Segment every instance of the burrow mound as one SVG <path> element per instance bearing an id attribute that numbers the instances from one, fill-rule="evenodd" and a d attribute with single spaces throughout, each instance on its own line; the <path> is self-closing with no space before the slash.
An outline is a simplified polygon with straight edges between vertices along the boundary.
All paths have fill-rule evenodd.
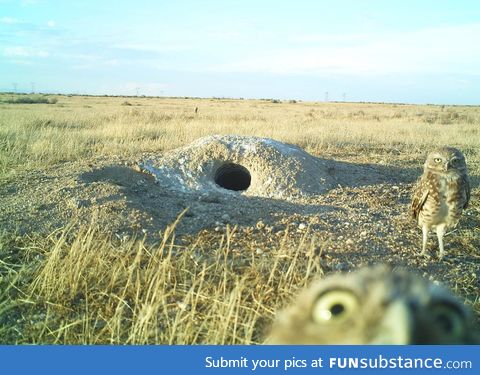
<path id="1" fill-rule="evenodd" d="M 318 159 L 296 146 L 265 138 L 227 135 L 229 136 L 214 135 L 198 139 L 189 145 L 143 161 L 139 165 L 141 170 L 154 176 L 158 184 L 167 188 L 184 192 L 217 193 L 232 194 L 239 193 L 244 195 L 283 199 L 290 199 L 301 196 L 309 196 L 323 193 L 335 186 L 335 182 L 329 174 L 325 161 Z"/>

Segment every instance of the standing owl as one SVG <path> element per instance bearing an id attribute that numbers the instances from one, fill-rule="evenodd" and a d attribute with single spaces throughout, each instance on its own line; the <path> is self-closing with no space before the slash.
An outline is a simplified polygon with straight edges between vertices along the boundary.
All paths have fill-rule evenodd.
<path id="1" fill-rule="evenodd" d="M 457 224 L 463 211 L 468 205 L 470 197 L 470 189 L 465 158 L 460 150 L 450 147 L 441 147 L 431 152 L 428 156 L 424 165 L 424 171 L 414 190 L 411 205 L 411 214 L 422 229 L 423 237 L 423 242 L 421 255 L 425 255 L 428 235 L 431 228 L 436 231 L 440 249 L 439 258 L 443 259 L 444 251 L 443 237 L 447 229 L 454 228 Z"/>
<path id="2" fill-rule="evenodd" d="M 387 266 L 368 267 L 349 274 L 336 274 L 315 282 L 300 294 L 294 303 L 278 314 L 266 343 L 295 345 L 310 344 L 471 344 L 480 342 L 472 311 L 463 304 L 448 290 L 404 269 L 392 269 Z"/>

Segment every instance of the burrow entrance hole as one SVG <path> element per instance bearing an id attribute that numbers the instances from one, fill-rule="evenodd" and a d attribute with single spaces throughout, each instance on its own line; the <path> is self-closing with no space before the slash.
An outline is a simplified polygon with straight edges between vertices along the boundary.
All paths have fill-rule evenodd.
<path id="1" fill-rule="evenodd" d="M 214 176 L 214 180 L 216 184 L 225 189 L 237 191 L 243 191 L 248 189 L 251 183 L 251 177 L 250 173 L 247 168 L 241 165 L 233 163 L 225 163 L 217 169 Z"/>

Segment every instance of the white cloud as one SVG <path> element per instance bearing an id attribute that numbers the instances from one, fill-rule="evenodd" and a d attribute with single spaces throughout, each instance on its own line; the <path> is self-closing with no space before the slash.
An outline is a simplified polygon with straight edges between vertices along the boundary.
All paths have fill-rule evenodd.
<path id="1" fill-rule="evenodd" d="M 16 47 L 5 47 L 3 50 L 3 55 L 7 57 L 48 57 L 49 53 L 45 51 L 32 48 L 28 47 L 18 46 L 14 46 Z"/>
<path id="2" fill-rule="evenodd" d="M 293 35 L 288 38 L 289 41 L 299 43 L 305 44 L 312 43 L 347 43 L 367 41 L 371 39 L 373 35 L 363 33 L 361 34 L 307 34 Z"/>
<path id="3" fill-rule="evenodd" d="M 39 2 L 36 0 L 21 0 L 20 2 L 22 7 L 27 7 L 33 5 L 35 5 Z"/>
<path id="4" fill-rule="evenodd" d="M 123 43 L 125 42 L 117 43 L 113 43 L 110 47 L 128 50 L 146 52 L 157 53 L 172 52 L 190 50 L 192 49 L 192 45 L 181 42 L 174 42 L 155 41 L 151 41 L 148 43 Z"/>
<path id="5" fill-rule="evenodd" d="M 266 50 L 260 55 L 248 56 L 238 61 L 213 67 L 216 70 L 235 72 L 263 72 L 281 74 L 327 74 L 332 73 L 355 74 L 436 73 L 463 71 L 463 73 L 480 74 L 480 50 L 475 47 L 480 39 L 480 23 L 462 26 L 434 28 L 400 33 L 361 35 L 316 35 L 291 37 L 299 42 L 299 46 L 283 49 Z"/>
<path id="6" fill-rule="evenodd" d="M 13 59 L 15 60 L 12 60 L 8 61 L 12 64 L 26 66 L 30 66 L 34 64 L 30 61 L 26 60 Z"/>
<path id="7" fill-rule="evenodd" d="M 115 85 L 113 86 L 111 85 L 103 87 L 102 90 L 108 92 L 115 92 L 121 95 L 136 95 L 138 90 L 138 95 L 157 96 L 163 95 L 166 92 L 164 91 L 169 89 L 168 85 L 164 83 L 152 82 L 147 83 L 145 82 L 136 82 L 133 81 L 122 84 Z"/>
<path id="8" fill-rule="evenodd" d="M 72 69 L 86 70 L 90 70 L 99 68 L 107 66 L 108 67 L 115 67 L 121 65 L 121 60 L 114 58 L 106 58 L 102 56 L 98 55 L 90 54 L 69 54 L 61 53 L 56 56 L 61 58 L 70 63 L 74 61 L 77 62 L 71 65 Z"/>
<path id="9" fill-rule="evenodd" d="M 210 32 L 206 32 L 206 37 L 211 40 L 213 39 L 215 40 L 228 41 L 237 40 L 242 37 L 242 33 L 234 31 L 229 32 L 221 31 L 212 31 Z"/>
<path id="10" fill-rule="evenodd" d="M 104 61 L 104 64 L 108 66 L 118 66 L 119 64 L 119 60 L 117 59 L 108 59 Z"/>
<path id="11" fill-rule="evenodd" d="M 7 24 L 15 24 L 22 23 L 22 21 L 16 18 L 10 17 L 3 17 L 1 18 L 0 19 L 0 23 Z"/>

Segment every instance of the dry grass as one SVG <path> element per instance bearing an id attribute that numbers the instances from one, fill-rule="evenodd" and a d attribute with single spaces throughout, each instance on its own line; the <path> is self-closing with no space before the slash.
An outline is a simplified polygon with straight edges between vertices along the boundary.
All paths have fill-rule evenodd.
<path id="1" fill-rule="evenodd" d="M 0 343 L 96 343 L 237 344 L 261 342 L 275 310 L 313 277 L 323 273 L 319 258 L 323 244 L 310 232 L 292 239 L 287 232 L 284 237 L 270 241 L 268 252 L 258 251 L 245 243 L 266 243 L 229 227 L 225 233 L 201 232 L 196 237 L 177 239 L 174 233 L 175 223 L 164 231 L 160 243 L 152 244 L 138 237 L 121 242 L 92 221 L 91 225 L 78 228 L 75 223 L 46 237 L 36 234 L 0 233 Z M 159 152 L 184 145 L 201 136 L 213 134 L 236 134 L 264 136 L 299 145 L 311 153 L 350 161 L 417 166 L 427 148 L 445 144 L 460 147 L 468 156 L 471 174 L 479 175 L 480 108 L 339 103 L 275 103 L 264 101 L 126 98 L 62 97 L 54 104 L 0 104 L 0 181 L 12 181 L 27 171 L 40 171 L 58 163 L 118 155 L 136 157 L 145 152 Z"/>
<path id="2" fill-rule="evenodd" d="M 314 253 L 315 241 L 306 233 L 297 243 L 287 242 L 288 232 L 278 247 L 265 258 L 244 250 L 236 244 L 237 234 L 235 228 L 228 228 L 225 235 L 200 237 L 188 245 L 178 245 L 174 233 L 175 223 L 166 229 L 161 242 L 156 245 L 147 245 L 143 239 L 133 239 L 122 242 L 115 240 L 93 223 L 72 234 L 71 227 L 52 234 L 49 238 L 14 244 L 15 253 L 13 262 L 0 264 L 3 302 L 0 309 L 0 315 L 4 321 L 0 334 L 1 342 L 65 343 L 88 344 L 108 343 L 113 344 L 147 344 L 151 343 L 180 344 L 208 343 L 213 344 L 242 344 L 261 343 L 266 325 L 274 315 L 274 307 L 284 304 L 299 287 L 305 286 L 311 277 L 322 273 L 319 256 Z M 29 264 L 20 268 L 12 264 Z"/>
<path id="3" fill-rule="evenodd" d="M 461 148 L 468 154 L 474 153 L 480 143 L 480 107 L 458 107 L 362 104 L 346 103 L 286 103 L 276 104 L 268 101 L 160 99 L 156 98 L 139 98 L 129 99 L 132 106 L 123 106 L 124 98 L 60 97 L 57 105 L 0 105 L 0 175 L 10 175 L 18 168 L 37 168 L 61 162 L 93 157 L 99 155 L 136 155 L 143 152 L 168 150 L 184 145 L 202 136 L 213 134 L 234 134 L 263 136 L 298 145 L 315 154 L 359 154 L 359 158 L 369 157 L 365 152 L 383 154 L 393 152 L 421 154 L 425 148 L 447 144 Z M 194 108 L 199 107 L 199 113 L 195 115 Z"/>

